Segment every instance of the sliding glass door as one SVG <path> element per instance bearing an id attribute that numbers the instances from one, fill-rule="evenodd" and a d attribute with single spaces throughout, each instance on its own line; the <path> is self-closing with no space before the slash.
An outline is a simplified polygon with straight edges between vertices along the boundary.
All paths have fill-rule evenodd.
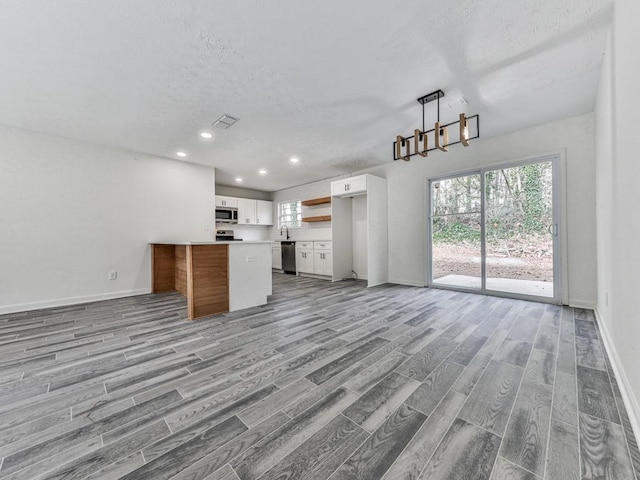
<path id="1" fill-rule="evenodd" d="M 558 265 L 556 189 L 557 161 L 554 157 L 518 164 L 496 169 L 486 169 L 458 176 L 429 180 L 429 285 L 499 294 L 510 296 L 560 302 Z"/>
<path id="2" fill-rule="evenodd" d="M 482 276 L 481 259 L 482 253 L 481 234 L 482 230 L 481 203 L 481 175 L 472 174 L 433 181 L 430 185 L 432 212 L 431 220 L 432 246 L 431 262 L 433 278 L 440 285 L 477 289 L 482 289 Z"/>

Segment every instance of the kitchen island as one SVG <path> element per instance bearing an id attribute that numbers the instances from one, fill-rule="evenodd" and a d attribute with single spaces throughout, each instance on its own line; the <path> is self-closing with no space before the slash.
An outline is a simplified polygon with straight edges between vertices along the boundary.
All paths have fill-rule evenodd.
<path id="1" fill-rule="evenodd" d="M 197 318 L 266 304 L 268 296 L 272 294 L 271 264 L 271 241 L 238 241 L 196 242 L 168 241 L 151 243 L 151 280 L 153 293 L 177 291 L 188 298 L 188 318 L 192 320 Z"/>

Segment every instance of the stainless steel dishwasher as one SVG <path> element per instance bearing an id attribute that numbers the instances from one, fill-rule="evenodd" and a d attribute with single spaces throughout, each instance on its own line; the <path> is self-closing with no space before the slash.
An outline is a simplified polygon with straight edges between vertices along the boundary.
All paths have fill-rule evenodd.
<path id="1" fill-rule="evenodd" d="M 285 273 L 292 274 L 296 274 L 296 262 L 295 245 L 295 241 L 281 241 L 282 257 L 282 268 Z"/>

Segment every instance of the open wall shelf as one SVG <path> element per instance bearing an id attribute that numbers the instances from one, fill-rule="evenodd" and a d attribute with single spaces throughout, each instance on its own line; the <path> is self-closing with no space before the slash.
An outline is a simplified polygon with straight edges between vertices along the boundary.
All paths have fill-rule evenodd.
<path id="1" fill-rule="evenodd" d="M 331 215 L 322 215 L 320 216 L 316 216 L 304 217 L 302 218 L 302 222 L 308 222 L 306 223 L 315 222 L 331 221 Z"/>
<path id="2" fill-rule="evenodd" d="M 331 198 L 330 196 L 328 197 L 324 197 L 313 199 L 305 200 L 300 203 L 304 206 L 313 206 L 317 205 L 330 204 L 331 202 Z"/>

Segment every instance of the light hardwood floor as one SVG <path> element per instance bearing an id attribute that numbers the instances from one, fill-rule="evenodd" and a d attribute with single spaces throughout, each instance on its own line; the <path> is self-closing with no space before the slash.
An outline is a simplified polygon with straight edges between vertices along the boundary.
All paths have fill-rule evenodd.
<path id="1" fill-rule="evenodd" d="M 166 479 L 430 479 L 609 479 L 640 480 L 640 455 L 594 317 L 591 311 L 440 290 L 388 285 L 367 289 L 361 281 L 331 282 L 274 274 L 274 294 L 266 306 L 187 322 L 186 302 L 179 294 L 152 295 L 0 316 L 0 479 Z"/>

